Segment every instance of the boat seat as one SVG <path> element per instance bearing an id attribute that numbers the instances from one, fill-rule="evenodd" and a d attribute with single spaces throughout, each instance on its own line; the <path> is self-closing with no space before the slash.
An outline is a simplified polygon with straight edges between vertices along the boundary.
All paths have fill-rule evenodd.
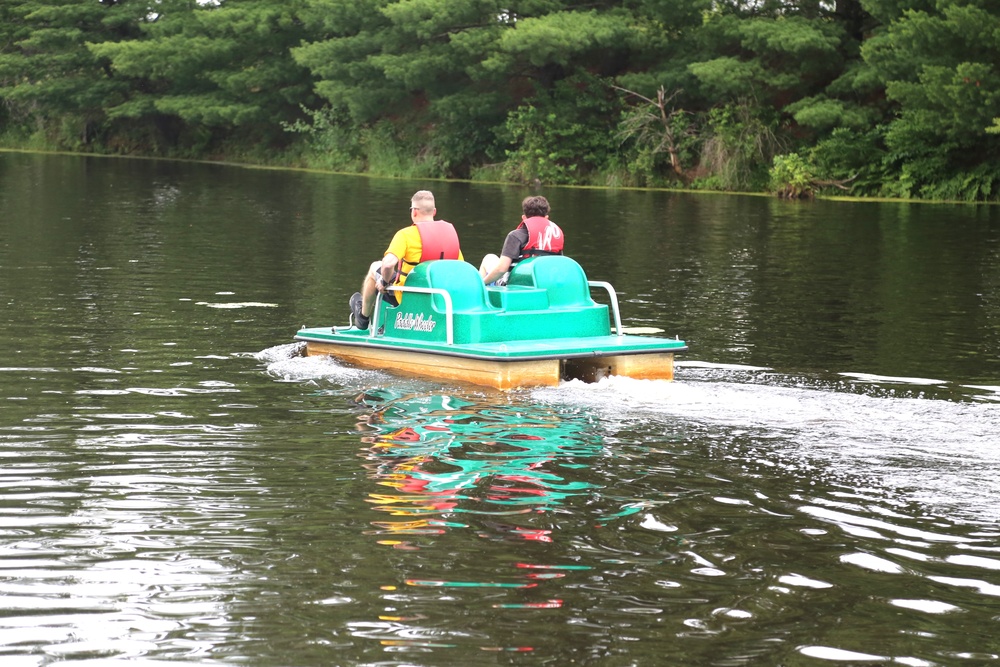
<path id="1" fill-rule="evenodd" d="M 587 277 L 581 266 L 572 258 L 564 256 L 540 256 L 518 262 L 511 271 L 507 286 L 522 288 L 531 287 L 546 291 L 549 307 L 580 306 L 593 304 L 590 294 Z"/>
<path id="2" fill-rule="evenodd" d="M 478 272 L 471 264 L 457 260 L 435 260 L 418 264 L 407 278 L 406 285 L 412 287 L 447 288 L 451 296 L 454 316 L 453 331 L 455 344 L 484 344 L 558 337 L 564 332 L 577 336 L 607 336 L 610 331 L 607 306 L 597 304 L 590 297 L 586 276 L 581 267 L 572 259 L 560 256 L 545 256 L 522 261 L 512 270 L 508 286 L 486 288 Z M 408 335 L 421 340 L 444 340 L 446 329 L 436 325 L 435 315 L 446 312 L 444 298 L 438 294 L 406 293 L 402 304 L 397 310 L 386 306 L 386 317 L 394 320 L 412 313 L 435 325 L 419 333 L 408 330 Z"/>
<path id="3" fill-rule="evenodd" d="M 470 263 L 460 260 L 434 260 L 418 264 L 407 277 L 406 285 L 447 289 L 450 293 L 454 312 L 459 313 L 489 309 L 485 287 L 478 271 Z M 444 298 L 434 294 L 433 299 L 433 306 L 442 313 L 445 309 Z M 412 298 L 417 295 L 411 294 L 403 298 Z"/>

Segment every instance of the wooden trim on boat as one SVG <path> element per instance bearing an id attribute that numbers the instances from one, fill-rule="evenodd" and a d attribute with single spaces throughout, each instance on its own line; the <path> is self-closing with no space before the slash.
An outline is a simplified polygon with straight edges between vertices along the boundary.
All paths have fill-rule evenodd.
<path id="1" fill-rule="evenodd" d="M 524 360 L 491 360 L 404 350 L 314 341 L 307 341 L 305 352 L 307 356 L 329 355 L 356 366 L 470 383 L 504 391 L 524 387 L 557 386 L 561 379 L 576 379 L 586 382 L 595 382 L 607 376 L 623 376 L 639 379 L 674 380 L 674 352 L 669 352 L 581 357 L 561 359 L 555 358 Z"/>
<path id="2" fill-rule="evenodd" d="M 505 391 L 520 387 L 545 386 L 557 386 L 560 380 L 561 364 L 559 358 L 520 361 L 495 361 L 391 349 L 339 344 L 327 342 L 307 341 L 305 354 L 309 356 L 330 355 L 351 364 L 366 368 L 394 371 L 411 375 L 426 376 L 471 383 Z"/>

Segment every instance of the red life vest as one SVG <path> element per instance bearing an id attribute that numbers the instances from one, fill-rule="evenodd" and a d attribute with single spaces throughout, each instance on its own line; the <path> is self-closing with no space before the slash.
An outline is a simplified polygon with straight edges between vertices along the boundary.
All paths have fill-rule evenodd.
<path id="1" fill-rule="evenodd" d="M 543 255 L 563 255 L 564 237 L 561 229 L 553 222 L 544 217 L 537 216 L 523 220 L 519 226 L 525 228 L 528 232 L 528 241 L 521 253 L 521 258 Z"/>
<path id="2" fill-rule="evenodd" d="M 422 252 L 419 262 L 442 259 L 459 259 L 460 247 L 457 231 L 451 223 L 441 220 L 429 222 L 420 222 L 414 223 L 417 227 L 421 240 Z"/>
<path id="3" fill-rule="evenodd" d="M 416 227 L 421 240 L 421 257 L 417 263 L 412 264 L 400 258 L 397 267 L 397 274 L 393 282 L 401 282 L 400 275 L 404 278 L 412 271 L 416 264 L 421 262 L 440 259 L 458 259 L 460 254 L 460 247 L 457 232 L 452 224 L 442 220 L 422 222 L 413 223 Z"/>
<path id="4" fill-rule="evenodd" d="M 404 285 L 406 278 L 416 265 L 422 262 L 441 259 L 459 259 L 461 254 L 457 232 L 451 223 L 441 220 L 413 223 L 416 227 L 421 240 L 421 256 L 417 263 L 411 264 L 403 259 L 399 258 L 392 284 Z M 401 303 L 403 293 L 395 290 L 394 294 L 396 303 Z"/>

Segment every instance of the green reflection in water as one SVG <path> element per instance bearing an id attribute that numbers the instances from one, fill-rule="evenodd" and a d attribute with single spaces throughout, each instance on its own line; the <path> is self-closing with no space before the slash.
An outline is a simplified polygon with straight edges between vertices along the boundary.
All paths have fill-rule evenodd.
<path id="1" fill-rule="evenodd" d="M 380 488 L 370 493 L 367 501 L 393 518 L 376 522 L 376 534 L 390 536 L 443 533 L 449 528 L 469 527 L 454 517 L 467 513 L 485 517 L 508 517 L 544 512 L 564 504 L 571 497 L 592 492 L 593 483 L 567 477 L 587 466 L 585 460 L 601 454 L 602 446 L 587 417 L 548 410 L 526 410 L 473 397 L 442 394 L 397 395 L 381 390 L 364 393 L 356 400 L 373 411 L 363 419 L 363 427 L 371 433 L 362 437 L 369 474 Z M 491 527 L 512 539 L 551 541 L 550 530 L 493 521 Z M 386 540 L 398 548 L 406 548 L 406 544 Z"/>

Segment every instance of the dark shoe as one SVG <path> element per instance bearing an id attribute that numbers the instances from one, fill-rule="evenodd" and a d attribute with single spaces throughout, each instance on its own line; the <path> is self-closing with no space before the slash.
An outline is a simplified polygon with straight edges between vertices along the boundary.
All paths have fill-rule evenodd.
<path id="1" fill-rule="evenodd" d="M 351 311 L 353 324 L 359 329 L 366 330 L 369 325 L 369 318 L 362 314 L 362 310 L 363 300 L 360 292 L 356 292 L 349 298 L 349 304 Z"/>

